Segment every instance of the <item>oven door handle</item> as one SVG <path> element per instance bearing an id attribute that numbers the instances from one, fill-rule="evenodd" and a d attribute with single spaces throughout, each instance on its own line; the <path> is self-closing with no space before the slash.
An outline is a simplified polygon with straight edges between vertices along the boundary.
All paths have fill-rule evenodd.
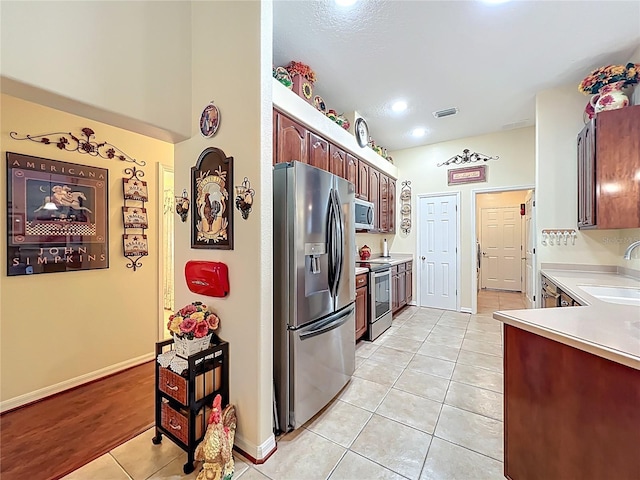
<path id="1" fill-rule="evenodd" d="M 346 323 L 354 311 L 354 307 L 352 306 L 339 312 L 320 322 L 316 325 L 311 325 L 300 330 L 299 335 L 301 340 L 303 340 L 322 334 L 337 328 Z"/>

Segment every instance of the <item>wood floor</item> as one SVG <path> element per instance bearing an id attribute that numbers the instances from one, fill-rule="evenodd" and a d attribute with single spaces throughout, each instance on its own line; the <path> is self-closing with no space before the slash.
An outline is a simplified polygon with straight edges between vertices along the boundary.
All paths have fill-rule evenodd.
<path id="1" fill-rule="evenodd" d="M 31 480 L 58 479 L 139 434 L 154 424 L 154 361 L 139 366 L 5 414 L 0 417 L 0 477 L 4 480 Z"/>

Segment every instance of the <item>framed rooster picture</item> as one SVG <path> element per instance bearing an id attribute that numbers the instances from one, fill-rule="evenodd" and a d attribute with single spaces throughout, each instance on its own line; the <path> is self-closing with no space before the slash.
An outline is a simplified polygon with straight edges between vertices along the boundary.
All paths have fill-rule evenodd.
<path id="1" fill-rule="evenodd" d="M 200 155 L 196 164 L 192 169 L 192 197 L 194 205 L 192 216 L 191 247 L 196 248 L 223 249 L 233 250 L 233 210 L 230 206 L 229 186 L 233 184 L 233 157 L 229 157 L 220 149 L 213 146 L 204 150 Z"/>

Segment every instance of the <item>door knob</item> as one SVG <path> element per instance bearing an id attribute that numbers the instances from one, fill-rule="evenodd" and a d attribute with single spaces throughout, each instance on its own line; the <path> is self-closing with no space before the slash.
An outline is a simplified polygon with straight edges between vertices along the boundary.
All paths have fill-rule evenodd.
<path id="1" fill-rule="evenodd" d="M 427 258 L 424 256 L 422 256 L 421 259 L 424 260 Z"/>

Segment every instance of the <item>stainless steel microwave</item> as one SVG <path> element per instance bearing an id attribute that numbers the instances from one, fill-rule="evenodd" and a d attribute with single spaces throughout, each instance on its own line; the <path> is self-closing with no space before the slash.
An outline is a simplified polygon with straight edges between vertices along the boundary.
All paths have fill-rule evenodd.
<path id="1" fill-rule="evenodd" d="M 370 202 L 356 198 L 355 201 L 355 230 L 372 230 L 374 227 L 374 204 Z"/>

